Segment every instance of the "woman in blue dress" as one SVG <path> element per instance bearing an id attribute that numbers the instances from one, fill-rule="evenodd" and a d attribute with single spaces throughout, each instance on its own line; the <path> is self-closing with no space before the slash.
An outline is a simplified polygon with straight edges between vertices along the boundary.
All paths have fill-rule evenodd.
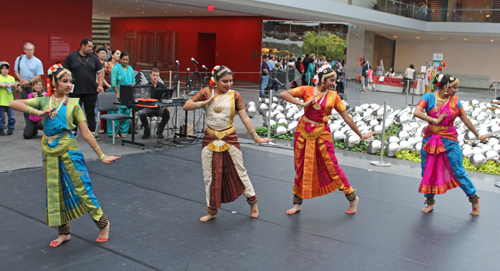
<path id="1" fill-rule="evenodd" d="M 49 246 L 56 247 L 70 239 L 71 230 L 68 222 L 82 216 L 88 211 L 99 230 L 100 230 L 96 242 L 106 242 L 109 237 L 109 229 L 110 225 L 99 204 L 93 192 L 92 184 L 85 163 L 85 159 L 78 147 L 76 139 L 71 131 L 78 126 L 83 137 L 94 150 L 102 162 L 110 164 L 120 157 L 104 156 L 92 134 L 87 127 L 85 115 L 80 107 L 78 98 L 68 98 L 67 94 L 73 89 L 71 72 L 59 64 L 51 67 L 48 72 L 49 82 L 49 95 L 25 100 L 13 100 L 9 105 L 12 109 L 41 117 L 44 126 L 42 142 L 42 159 L 47 187 L 46 192 L 47 196 L 46 205 L 46 221 L 49 226 L 57 226 L 59 237 L 51 242 Z"/>
<path id="2" fill-rule="evenodd" d="M 128 65 L 130 58 L 129 54 L 126 52 L 122 52 L 120 56 L 120 65 L 116 65 L 112 68 L 111 73 L 111 84 L 112 88 L 109 91 L 114 92 L 117 94 L 118 100 L 120 97 L 120 85 L 128 85 L 136 83 L 132 67 Z M 125 138 L 128 133 L 130 125 L 130 120 L 125 120 L 115 121 L 115 130 L 118 138 Z M 132 110 L 123 105 L 119 105 L 119 111 L 108 111 L 108 114 L 116 114 L 118 113 L 126 115 L 130 115 Z M 113 122 L 110 120 L 108 120 L 107 125 L 107 132 L 108 136 L 113 137 L 112 128 Z"/>

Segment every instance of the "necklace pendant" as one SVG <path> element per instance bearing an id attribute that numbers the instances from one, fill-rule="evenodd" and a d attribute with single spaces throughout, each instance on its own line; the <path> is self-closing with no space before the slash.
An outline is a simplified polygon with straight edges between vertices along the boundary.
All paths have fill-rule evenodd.
<path id="1" fill-rule="evenodd" d="M 50 138 L 48 141 L 49 144 L 52 144 L 53 142 L 52 138 L 51 140 Z"/>
<path id="2" fill-rule="evenodd" d="M 312 125 L 311 123 L 311 127 L 315 127 L 315 126 L 314 122 Z"/>
<path id="3" fill-rule="evenodd" d="M 316 110 L 320 110 L 321 109 L 321 105 L 317 103 L 313 105 L 313 108 Z"/>
<path id="4" fill-rule="evenodd" d="M 212 110 L 216 113 L 221 113 L 223 110 L 221 106 L 215 106 L 214 110 Z"/>

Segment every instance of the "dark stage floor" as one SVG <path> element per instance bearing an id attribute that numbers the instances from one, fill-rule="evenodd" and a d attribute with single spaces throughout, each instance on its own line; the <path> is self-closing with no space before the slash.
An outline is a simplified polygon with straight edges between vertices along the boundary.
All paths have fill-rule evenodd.
<path id="1" fill-rule="evenodd" d="M 479 217 L 470 217 L 470 205 L 460 189 L 454 189 L 445 195 L 438 197 L 434 213 L 425 215 L 420 212 L 424 199 L 417 191 L 420 179 L 405 177 L 344 166 L 345 173 L 361 199 L 357 215 L 343 214 L 349 205 L 342 193 L 336 192 L 330 195 L 305 201 L 301 212 L 293 216 L 286 215 L 285 210 L 291 207 L 294 171 L 292 157 L 249 148 L 242 146 L 246 166 L 259 198 L 260 218 L 251 220 L 249 207 L 243 196 L 235 202 L 223 206 L 217 218 L 207 223 L 199 223 L 199 217 L 205 214 L 205 198 L 200 153 L 201 145 L 125 156 L 113 166 L 91 161 L 88 165 L 97 197 L 111 223 L 110 240 L 104 244 L 94 243 L 98 231 L 88 215 L 71 222 L 72 240 L 55 249 L 48 246 L 49 242 L 57 236 L 56 230 L 45 225 L 45 184 L 42 168 L 0 174 L 0 270 L 276 270 L 496 270 L 500 264 L 499 225 L 498 207 L 500 200 L 497 193 L 480 192 L 482 212 Z"/>

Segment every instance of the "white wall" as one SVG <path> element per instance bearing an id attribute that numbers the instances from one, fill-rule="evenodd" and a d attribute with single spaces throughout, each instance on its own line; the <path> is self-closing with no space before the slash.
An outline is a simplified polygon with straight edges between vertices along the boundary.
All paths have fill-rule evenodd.
<path id="1" fill-rule="evenodd" d="M 399 72 L 404 71 L 410 64 L 414 64 L 416 71 L 428 61 L 432 62 L 433 53 L 443 53 L 444 61 L 447 65 L 442 72 L 453 74 L 459 78 L 463 87 L 468 87 L 487 88 L 490 81 L 500 81 L 500 57 L 498 45 L 493 43 L 446 42 L 435 42 L 411 40 L 396 40 L 395 63 L 395 70 Z"/>

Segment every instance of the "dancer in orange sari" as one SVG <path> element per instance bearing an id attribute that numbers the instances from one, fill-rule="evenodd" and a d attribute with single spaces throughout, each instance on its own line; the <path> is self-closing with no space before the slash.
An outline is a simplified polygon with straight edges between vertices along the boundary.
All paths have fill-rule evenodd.
<path id="1" fill-rule="evenodd" d="M 439 91 L 435 93 L 428 93 L 423 96 L 416 108 L 414 116 L 429 122 L 429 124 L 426 129 L 421 151 L 422 179 L 419 192 L 424 194 L 426 198 L 425 203 L 427 206 L 421 212 L 428 213 L 433 211 L 434 199 L 435 194 L 443 194 L 456 187 L 460 187 L 468 197 L 472 205 L 472 210 L 471 215 L 479 215 L 480 211 L 479 198 L 476 194 L 476 190 L 472 182 L 467 175 L 463 166 L 462 153 L 457 137 L 458 137 L 457 131 L 454 125 L 454 121 L 458 117 L 462 120 L 469 130 L 473 132 L 480 140 L 486 140 L 491 136 L 480 136 L 468 118 L 457 95 L 459 80 L 454 76 L 449 74 L 445 75 L 441 74 L 434 79 L 434 84 Z M 424 108 L 427 113 L 424 113 Z"/>
<path id="2" fill-rule="evenodd" d="M 337 75 L 330 65 L 326 64 L 319 69 L 315 79 L 316 87 L 304 86 L 282 92 L 279 96 L 289 102 L 303 106 L 306 110 L 297 127 L 294 140 L 296 177 L 293 192 L 293 207 L 285 212 L 290 215 L 300 212 L 303 200 L 326 195 L 338 189 L 343 191 L 350 204 L 346 213 L 353 214 L 357 211 L 357 207 L 359 200 L 354 190 L 349 183 L 338 163 L 335 153 L 330 129 L 327 122 L 331 112 L 334 108 L 349 126 L 360 138 L 365 139 L 370 137 L 375 133 L 362 134 L 346 111 L 346 108 L 336 91 L 332 90 L 335 85 Z M 293 97 L 303 98 L 304 102 L 299 101 Z"/>

